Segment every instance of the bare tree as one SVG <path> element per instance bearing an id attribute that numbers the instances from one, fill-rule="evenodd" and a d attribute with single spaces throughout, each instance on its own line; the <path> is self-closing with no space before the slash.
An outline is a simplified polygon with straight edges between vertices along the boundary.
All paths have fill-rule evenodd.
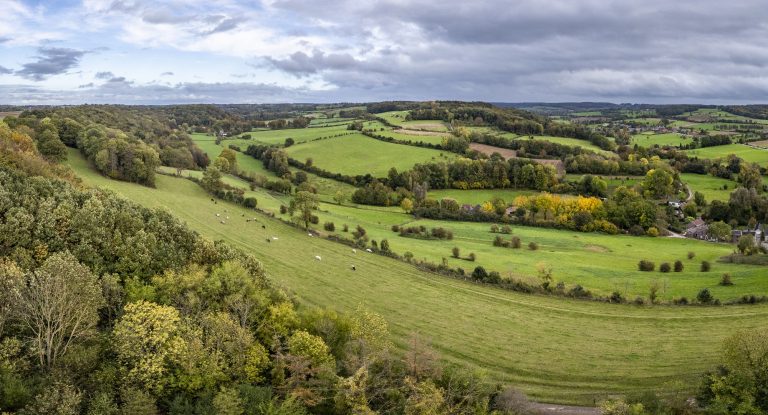
<path id="1" fill-rule="evenodd" d="M 17 292 L 18 301 L 16 303 L 19 321 L 28 331 L 39 357 L 39 362 L 42 367 L 49 368 L 53 367 L 57 358 L 66 353 L 70 345 L 91 333 L 99 318 L 98 310 L 105 304 L 99 280 L 88 268 L 81 264 L 70 253 L 57 253 L 48 258 L 40 268 L 27 274 Z"/>

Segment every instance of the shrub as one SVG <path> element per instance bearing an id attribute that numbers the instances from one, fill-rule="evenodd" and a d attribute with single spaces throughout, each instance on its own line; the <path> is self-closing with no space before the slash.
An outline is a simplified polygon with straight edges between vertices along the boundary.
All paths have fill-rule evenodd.
<path id="1" fill-rule="evenodd" d="M 495 284 L 497 284 L 501 282 L 501 278 L 500 274 L 496 271 L 491 271 L 488 275 L 488 277 L 487 282 Z"/>
<path id="2" fill-rule="evenodd" d="M 403 257 L 407 262 L 411 262 L 412 258 L 413 260 L 414 255 L 412 252 L 408 251 L 407 251 L 403 253 Z"/>
<path id="3" fill-rule="evenodd" d="M 349 230 L 348 226 L 349 225 L 345 224 L 343 226 L 343 232 L 348 232 Z"/>
<path id="4" fill-rule="evenodd" d="M 673 299 L 673 303 L 677 305 L 687 305 L 689 302 L 687 298 L 685 297 L 681 297 L 677 299 Z"/>
<path id="5" fill-rule="evenodd" d="M 499 232 L 499 226 L 495 224 L 492 224 L 490 228 L 490 232 L 495 233 Z"/>
<path id="6" fill-rule="evenodd" d="M 707 261 L 703 261 L 701 262 L 701 266 L 700 268 L 701 272 L 709 272 L 711 269 L 711 264 Z"/>
<path id="7" fill-rule="evenodd" d="M 257 205 L 257 199 L 253 197 L 248 197 L 243 200 L 243 205 L 247 208 L 255 208 Z"/>
<path id="8" fill-rule="evenodd" d="M 476 259 L 476 257 L 475 253 L 470 253 L 467 258 L 470 261 L 474 262 Z"/>
<path id="9" fill-rule="evenodd" d="M 646 234 L 651 237 L 657 237 L 659 236 L 659 232 L 657 228 L 653 227 L 651 227 L 647 230 Z"/>
<path id="10" fill-rule="evenodd" d="M 646 260 L 642 260 L 638 263 L 638 267 L 639 271 L 649 272 L 654 270 L 655 268 L 655 263 L 651 261 Z"/>
<path id="11" fill-rule="evenodd" d="M 503 246 L 504 242 L 505 242 L 503 238 L 503 237 L 497 235 L 494 240 L 493 242 L 493 246 L 497 246 L 498 247 Z"/>
<path id="12" fill-rule="evenodd" d="M 501 228 L 500 232 L 506 234 L 510 234 L 512 233 L 512 229 L 509 225 L 505 225 Z"/>
<path id="13" fill-rule="evenodd" d="M 478 266 L 473 270 L 472 275 L 471 275 L 473 279 L 478 280 L 485 280 L 488 276 L 487 271 L 482 266 Z"/>
<path id="14" fill-rule="evenodd" d="M 691 251 L 689 251 L 687 255 L 687 257 L 689 260 L 694 258 L 695 257 L 695 253 Z"/>
<path id="15" fill-rule="evenodd" d="M 381 251 L 386 252 L 390 252 L 390 248 L 389 243 L 387 239 L 382 239 L 380 245 L 380 247 Z"/>
<path id="16" fill-rule="evenodd" d="M 530 242 L 528 245 L 528 248 L 533 251 L 538 250 L 539 246 L 538 243 L 534 242 Z"/>
<path id="17" fill-rule="evenodd" d="M 674 263 L 674 272 L 682 272 L 684 268 L 682 261 L 678 260 L 677 259 Z"/>
<path id="18" fill-rule="evenodd" d="M 335 224 L 332 222 L 326 222 L 324 225 L 324 229 L 327 231 L 331 232 L 335 231 Z"/>
<path id="19" fill-rule="evenodd" d="M 285 205 L 281 205 L 280 208 L 280 213 L 282 214 L 286 214 L 288 209 L 287 208 Z"/>
<path id="20" fill-rule="evenodd" d="M 623 303 L 624 301 L 623 297 L 621 293 L 617 291 L 614 291 L 609 298 L 609 302 L 614 303 Z"/>
<path id="21" fill-rule="evenodd" d="M 355 239 L 360 239 L 366 236 L 366 230 L 362 227 L 360 225 L 356 225 L 356 230 L 352 232 L 353 235 Z"/>
<path id="22" fill-rule="evenodd" d="M 568 291 L 567 295 L 571 297 L 580 298 L 584 298 L 591 297 L 591 293 L 583 288 L 582 286 L 577 284 L 572 288 Z"/>
<path id="23" fill-rule="evenodd" d="M 511 242 L 512 248 L 517 249 L 521 248 L 521 240 L 520 238 L 515 236 L 514 238 L 513 236 Z"/>
<path id="24" fill-rule="evenodd" d="M 659 271 L 665 273 L 667 273 L 671 271 L 671 266 L 669 263 L 665 262 L 665 263 L 660 264 Z"/>
<path id="25" fill-rule="evenodd" d="M 318 224 L 319 222 L 319 217 L 316 215 L 311 215 L 310 218 L 310 223 L 314 224 Z"/>
<path id="26" fill-rule="evenodd" d="M 400 228 L 399 225 L 395 224 L 396 225 L 392 225 L 391 230 L 394 232 L 399 232 Z"/>
<path id="27" fill-rule="evenodd" d="M 721 278 L 719 285 L 724 286 L 730 286 L 734 284 L 732 280 L 732 276 L 728 273 L 724 273 Z"/>
<path id="28" fill-rule="evenodd" d="M 460 256 L 460 248 L 458 247 L 453 247 L 452 250 L 452 257 L 457 258 L 461 257 Z"/>
<path id="29" fill-rule="evenodd" d="M 633 225 L 633 226 L 629 228 L 629 233 L 634 236 L 640 236 L 645 234 L 645 230 L 639 225 Z"/>
<path id="30" fill-rule="evenodd" d="M 697 294 L 697 301 L 703 304 L 708 304 L 712 303 L 714 299 L 711 294 L 708 288 L 706 288 L 702 290 Z"/>
<path id="31" fill-rule="evenodd" d="M 431 231 L 431 235 L 436 238 L 441 239 L 452 240 L 453 238 L 453 234 L 450 230 L 440 227 L 436 228 L 432 228 Z"/>

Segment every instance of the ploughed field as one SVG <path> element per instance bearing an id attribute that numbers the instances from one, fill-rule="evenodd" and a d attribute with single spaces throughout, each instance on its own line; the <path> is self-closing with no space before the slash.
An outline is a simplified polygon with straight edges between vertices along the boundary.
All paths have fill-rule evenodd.
<path id="1" fill-rule="evenodd" d="M 419 332 L 446 358 L 488 372 L 493 379 L 518 385 L 537 400 L 567 403 L 590 404 L 606 395 L 657 389 L 669 381 L 683 379 L 693 386 L 702 372 L 711 368 L 719 359 L 718 350 L 723 339 L 738 329 L 761 327 L 768 323 L 768 305 L 713 307 L 687 307 L 619 305 L 516 293 L 424 272 L 407 263 L 361 251 L 354 253 L 349 247 L 317 237 L 256 212 L 222 201 L 214 204 L 200 187 L 187 179 L 158 175 L 156 189 L 107 179 L 91 168 L 78 152 L 70 151 L 69 163 L 87 185 L 107 188 L 142 205 L 169 210 L 207 238 L 221 239 L 258 257 L 265 265 L 271 279 L 297 295 L 302 303 L 352 311 L 359 303 L 381 314 L 388 320 L 397 345 L 402 347 L 410 333 Z M 417 258 L 434 248 L 448 258 L 451 246 L 466 243 L 468 247 L 488 246 L 486 251 L 477 250 L 479 263 L 484 257 L 515 258 L 533 263 L 544 257 L 555 267 L 555 280 L 580 267 L 594 277 L 583 282 L 583 286 L 614 275 L 642 276 L 622 272 L 643 255 L 653 255 L 650 259 L 676 258 L 690 250 L 697 252 L 697 258 L 718 256 L 730 248 L 668 239 L 617 237 L 518 227 L 513 232 L 525 241 L 536 238 L 542 245 L 536 253 L 491 247 L 487 224 L 438 223 L 454 230 L 456 240 L 443 242 L 406 240 L 385 229 L 392 223 L 408 221 L 408 217 L 392 208 L 361 209 L 349 206 L 331 208 L 331 204 L 322 204 L 321 222 L 333 217 L 339 230 L 344 217 L 351 227 L 363 222 L 374 240 L 386 233 L 395 252 L 412 249 Z M 667 274 L 671 287 L 680 282 L 680 290 L 688 292 L 684 281 L 694 281 L 697 288 L 720 275 L 716 273 Z M 270 196 L 257 189 L 260 207 L 271 210 L 283 201 L 283 196 Z M 215 213 L 230 216 L 226 224 L 221 224 Z M 735 289 L 751 283 L 736 277 Z M 766 291 L 754 278 L 755 289 Z M 725 298 L 723 292 L 714 291 L 716 297 Z M 266 239 L 274 236 L 279 238 L 267 244 Z M 427 246 L 417 253 L 416 246 Z"/>

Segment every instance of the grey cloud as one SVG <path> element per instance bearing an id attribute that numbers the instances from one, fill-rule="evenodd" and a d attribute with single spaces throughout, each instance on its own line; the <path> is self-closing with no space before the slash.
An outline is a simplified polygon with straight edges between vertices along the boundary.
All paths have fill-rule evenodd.
<path id="1" fill-rule="evenodd" d="M 103 80 L 112 78 L 115 75 L 111 72 L 107 71 L 101 71 L 103 72 L 98 72 L 95 74 L 95 78 Z"/>
<path id="2" fill-rule="evenodd" d="M 159 75 L 162 76 L 173 76 L 174 74 L 174 72 L 166 71 L 167 72 L 163 72 Z"/>
<path id="3" fill-rule="evenodd" d="M 40 81 L 45 79 L 50 76 L 64 73 L 78 65 L 79 61 L 87 52 L 79 50 L 67 48 L 49 47 L 42 47 L 38 49 L 37 60 L 23 65 L 21 70 L 15 71 L 16 74 L 28 79 L 36 81 Z"/>
<path id="4" fill-rule="evenodd" d="M 352 56 L 346 53 L 340 54 L 326 54 L 321 51 L 314 50 L 311 56 L 301 51 L 293 53 L 284 59 L 265 58 L 267 62 L 277 69 L 290 73 L 297 76 L 304 76 L 316 73 L 325 70 L 333 70 L 350 69 L 357 66 L 361 63 L 357 61 Z"/>
<path id="5" fill-rule="evenodd" d="M 239 18 L 225 18 L 218 23 L 214 28 L 204 33 L 207 35 L 229 31 L 234 29 L 238 27 L 243 20 Z"/>
<path id="6" fill-rule="evenodd" d="M 12 70 L 0 65 L 0 74 L 9 74 L 14 72 Z"/>
<path id="7" fill-rule="evenodd" d="M 0 36 L 0 44 L 8 42 L 12 40 L 12 38 L 10 37 L 4 36 Z"/>

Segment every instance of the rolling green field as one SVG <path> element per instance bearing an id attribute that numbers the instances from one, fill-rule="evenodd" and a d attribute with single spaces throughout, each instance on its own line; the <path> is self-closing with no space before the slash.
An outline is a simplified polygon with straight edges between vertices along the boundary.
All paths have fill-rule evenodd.
<path id="1" fill-rule="evenodd" d="M 654 134 L 644 134 L 636 134 L 632 137 L 631 144 L 636 144 L 642 147 L 651 147 L 655 145 L 664 146 L 666 145 L 671 146 L 678 146 L 691 143 L 692 139 L 688 137 L 684 137 L 676 133 Z"/>
<path id="2" fill-rule="evenodd" d="M 254 255 L 264 263 L 272 280 L 294 292 L 302 303 L 352 311 L 360 304 L 381 314 L 388 320 L 396 345 L 402 348 L 409 333 L 420 332 L 446 358 L 486 372 L 492 379 L 517 385 L 538 401 L 591 404 L 607 395 L 663 388 L 666 381 L 681 380 L 695 386 L 703 371 L 710 369 L 719 359 L 719 349 L 724 338 L 740 329 L 763 327 L 768 321 L 768 306 L 684 307 L 615 305 L 515 293 L 425 273 L 406 263 L 363 252 L 354 253 L 346 246 L 315 237 L 273 219 L 223 201 L 215 205 L 200 187 L 185 179 L 158 175 L 156 189 L 110 180 L 91 169 L 79 153 L 71 152 L 69 162 L 86 184 L 108 188 L 140 204 L 168 210 L 206 237 L 223 240 Z M 603 249 L 632 252 L 635 257 L 650 249 L 658 255 L 676 255 L 692 246 L 704 257 L 704 245 L 688 245 L 669 239 L 633 238 L 612 238 L 537 229 L 515 229 L 524 239 L 543 236 L 541 254 L 557 246 L 606 244 Z M 215 219 L 215 214 L 225 210 L 234 218 L 224 226 Z M 268 227 L 264 231 L 258 223 L 246 223 L 241 214 L 257 218 Z M 571 257 L 558 252 L 552 258 L 567 264 Z M 606 261 L 610 256 L 591 259 L 592 264 Z M 267 236 L 279 236 L 279 241 L 265 243 Z M 470 238 L 461 229 L 455 229 L 462 238 Z M 518 252 L 507 252 L 508 256 L 524 256 Z M 720 249 L 717 245 L 705 245 L 716 251 Z M 322 255 L 322 261 L 315 261 L 314 255 Z M 401 242 L 392 237 L 394 248 Z M 704 278 L 717 278 L 714 272 Z M 682 276 L 669 274 L 671 280 Z"/>
<path id="3" fill-rule="evenodd" d="M 686 151 L 689 155 L 707 159 L 724 158 L 731 154 L 733 154 L 745 160 L 745 161 L 757 163 L 764 167 L 768 167 L 768 150 L 764 150 L 758 149 L 741 144 L 730 144 L 728 145 L 708 147 Z"/>
<path id="4" fill-rule="evenodd" d="M 335 125 L 327 127 L 319 127 L 292 129 L 266 130 L 258 130 L 249 132 L 243 134 L 250 134 L 252 138 L 250 140 L 236 139 L 224 140 L 228 143 L 247 147 L 255 142 L 272 145 L 283 145 L 286 138 L 291 138 L 297 143 L 305 142 L 320 137 L 324 137 L 347 133 L 347 123 L 340 125 Z M 336 121 L 331 124 L 336 124 L 343 121 Z"/>
<path id="5" fill-rule="evenodd" d="M 331 139 L 315 141 L 292 146 L 286 149 L 289 156 L 302 161 L 308 158 L 312 158 L 315 166 L 334 172 L 350 175 L 362 175 L 369 173 L 377 177 L 384 177 L 393 166 L 400 171 L 410 169 L 414 164 L 456 157 L 451 153 L 430 149 L 384 142 L 359 134 L 354 134 Z"/>
<path id="6" fill-rule="evenodd" d="M 553 143 L 571 146 L 578 146 L 585 149 L 598 153 L 603 154 L 611 154 L 611 152 L 604 150 L 593 144 L 588 141 L 571 138 L 564 137 L 546 136 L 534 136 L 533 140 L 539 140 L 548 141 Z M 517 140 L 530 140 L 530 136 L 521 136 L 514 138 Z"/>
<path id="7" fill-rule="evenodd" d="M 443 138 L 449 136 L 449 134 L 433 135 L 419 135 L 404 133 L 400 130 L 388 129 L 384 131 L 376 131 L 375 134 L 393 138 L 398 140 L 407 141 L 418 142 L 422 142 L 434 144 L 442 144 Z"/>
<path id="8" fill-rule="evenodd" d="M 434 199 L 451 198 L 456 200 L 461 204 L 469 204 L 474 205 L 481 204 L 486 201 L 491 201 L 494 197 L 498 197 L 510 204 L 517 196 L 526 195 L 538 194 L 539 192 L 532 190 L 498 189 L 459 190 L 457 189 L 442 189 L 440 190 L 430 190 L 427 196 Z"/>
<path id="9" fill-rule="evenodd" d="M 704 195 L 707 202 L 715 200 L 728 201 L 730 193 L 734 191 L 738 184 L 734 181 L 708 175 L 703 175 L 688 173 L 681 173 L 680 177 L 682 181 L 690 186 L 691 190 L 700 192 Z M 723 186 L 727 186 L 724 190 Z"/>

